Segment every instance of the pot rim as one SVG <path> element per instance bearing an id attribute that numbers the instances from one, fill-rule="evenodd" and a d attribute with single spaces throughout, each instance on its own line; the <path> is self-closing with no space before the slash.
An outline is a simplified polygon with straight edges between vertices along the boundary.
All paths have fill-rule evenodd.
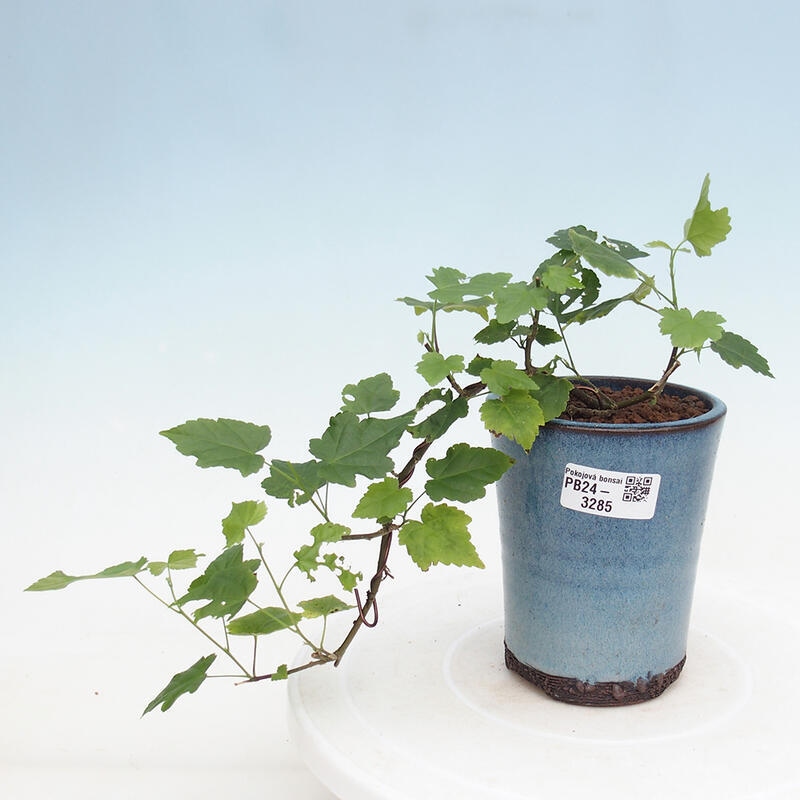
<path id="1" fill-rule="evenodd" d="M 544 427 L 548 429 L 579 431 L 587 433 L 641 434 L 646 432 L 657 433 L 682 432 L 688 430 L 705 427 L 722 419 L 728 411 L 725 403 L 717 397 L 707 392 L 683 384 L 667 383 L 664 390 L 667 394 L 691 394 L 697 396 L 709 405 L 709 410 L 698 416 L 681 420 L 652 423 L 612 423 L 554 419 L 547 422 Z M 614 386 L 628 385 L 645 388 L 652 386 L 657 381 L 616 376 L 604 376 L 586 375 L 585 378 L 596 384 L 605 383 Z"/>

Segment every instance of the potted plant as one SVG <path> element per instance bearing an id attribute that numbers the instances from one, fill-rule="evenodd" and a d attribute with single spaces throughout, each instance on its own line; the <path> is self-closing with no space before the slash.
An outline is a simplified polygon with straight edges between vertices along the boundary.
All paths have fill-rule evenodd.
<path id="1" fill-rule="evenodd" d="M 648 253 L 629 243 L 576 226 L 560 230 L 547 240 L 553 250 L 526 281 L 501 271 L 468 276 L 453 268 L 436 268 L 429 279 L 433 287 L 423 299 L 400 298 L 427 322 L 418 339 L 423 352 L 415 368 L 428 385 L 412 407 L 398 413 L 399 394 L 387 372 L 344 386 L 341 406 L 318 437 L 309 440 L 309 459 L 298 461 L 263 458 L 272 434 L 268 426 L 228 419 L 196 419 L 161 432 L 181 453 L 194 457 L 200 467 L 222 466 L 249 476 L 264 470 L 263 492 L 314 521 L 279 564 L 253 531 L 267 515 L 263 498 L 234 503 L 221 521 L 222 551 L 202 567 L 196 548 L 174 550 L 160 559 L 125 561 L 92 574 L 70 575 L 58 570 L 28 586 L 29 591 L 56 590 L 83 580 L 126 576 L 201 633 L 213 650 L 173 677 L 144 710 L 167 709 L 183 694 L 195 692 L 211 674 L 220 654 L 233 663 L 239 682 L 286 679 L 293 672 L 341 662 L 358 632 L 378 624 L 378 594 L 390 570 L 391 549 L 399 543 L 423 571 L 437 564 L 483 567 L 469 534 L 470 517 L 462 507 L 485 496 L 487 486 L 497 482 L 504 561 L 507 665 L 560 700 L 600 705 L 636 702 L 656 696 L 678 675 L 682 664 L 700 534 L 716 447 L 725 408 L 715 397 L 669 383 L 684 355 L 711 350 L 729 364 L 770 375 L 768 364 L 749 341 L 723 328 L 724 318 L 709 310 L 691 312 L 678 301 L 676 262 L 684 252 L 707 257 L 731 230 L 727 208 L 711 209 L 708 175 L 678 245 L 657 241 L 646 245 L 666 255 L 666 281 L 639 267 Z M 659 377 L 647 381 L 584 376 L 568 342 L 572 326 L 600 326 L 607 315 L 631 303 L 653 316 L 668 342 L 666 364 Z M 270 669 L 261 669 L 265 638 L 282 631 L 294 633 L 308 648 L 308 660 L 295 666 L 270 653 Z M 442 334 L 443 321 L 456 312 L 478 321 L 473 343 L 481 351 L 469 359 L 453 350 Z M 448 440 L 458 423 L 476 408 L 493 441 L 480 445 Z M 333 646 L 326 641 L 330 616 L 353 613 L 346 635 Z M 349 547 L 374 547 L 374 566 L 366 575 L 352 566 Z M 601 296 L 601 278 L 628 285 L 612 297 Z"/>

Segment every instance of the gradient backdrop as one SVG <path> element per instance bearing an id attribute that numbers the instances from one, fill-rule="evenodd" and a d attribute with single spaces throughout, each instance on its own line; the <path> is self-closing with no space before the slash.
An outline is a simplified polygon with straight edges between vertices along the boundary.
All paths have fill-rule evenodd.
<path id="1" fill-rule="evenodd" d="M 776 381 L 732 370 L 714 358 L 684 366 L 676 377 L 721 395 L 730 408 L 701 569 L 720 572 L 772 603 L 794 603 L 796 431 L 790 427 L 798 394 L 796 262 L 800 125 L 796 36 L 800 15 L 796 2 L 476 0 L 418 2 L 135 2 L 0 0 L 0 409 L 4 423 L 0 459 L 2 658 L 0 665 L 0 781 L 5 773 L 8 797 L 83 797 L 165 797 L 190 785 L 195 798 L 212 797 L 221 785 L 249 797 L 330 798 L 303 767 L 285 735 L 282 688 L 216 688 L 139 722 L 139 711 L 171 674 L 202 653 L 204 648 L 128 585 L 74 587 L 59 595 L 22 595 L 23 586 L 57 568 L 77 573 L 199 542 L 215 548 L 218 520 L 258 483 L 194 469 L 157 432 L 194 416 L 231 416 L 273 426 L 273 455 L 302 459 L 306 440 L 320 434 L 344 384 L 387 369 L 409 399 L 421 387 L 410 366 L 417 359 L 416 320 L 394 297 L 425 292 L 424 274 L 437 265 L 528 274 L 550 250 L 542 240 L 558 228 L 581 223 L 638 243 L 679 237 L 706 172 L 712 173 L 711 202 L 730 208 L 734 230 L 712 259 L 685 261 L 685 304 L 719 311 L 770 359 Z M 581 336 L 583 371 L 652 376 L 668 354 L 651 320 L 642 334 L 634 312 L 612 323 L 614 341 Z M 490 570 L 497 570 L 492 499 L 476 538 Z"/>

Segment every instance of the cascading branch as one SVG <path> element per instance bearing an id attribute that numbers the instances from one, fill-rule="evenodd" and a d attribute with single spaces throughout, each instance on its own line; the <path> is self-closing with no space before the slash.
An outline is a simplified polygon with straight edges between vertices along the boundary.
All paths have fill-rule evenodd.
<path id="1" fill-rule="evenodd" d="M 342 404 L 319 436 L 308 441 L 308 460 L 296 462 L 263 457 L 272 435 L 268 426 L 228 419 L 196 419 L 161 432 L 182 454 L 196 458 L 197 466 L 236 469 L 244 478 L 265 470 L 261 486 L 267 497 L 313 512 L 317 522 L 294 543 L 282 566 L 271 562 L 252 530 L 266 519 L 267 505 L 263 498 L 234 503 L 220 524 L 222 551 L 201 569 L 203 555 L 192 549 L 173 550 L 164 560 L 129 560 L 92 574 L 68 575 L 58 570 L 28 586 L 28 591 L 58 590 L 87 579 L 130 578 L 168 609 L 197 629 L 215 650 L 175 675 L 144 710 L 169 709 L 181 695 L 197 691 L 221 653 L 234 665 L 239 682 L 286 679 L 292 673 L 328 663 L 338 665 L 360 630 L 378 623 L 377 594 L 389 572 L 389 559 L 395 539 L 424 572 L 434 565 L 484 567 L 469 534 L 470 517 L 462 506 L 481 499 L 513 462 L 496 448 L 441 441 L 475 406 L 486 428 L 530 449 L 542 424 L 563 414 L 577 394 L 591 394 L 598 418 L 620 407 L 582 376 L 568 344 L 569 327 L 598 321 L 626 303 L 654 313 L 660 332 L 669 339 L 669 356 L 659 381 L 627 404 L 656 401 L 685 354 L 711 350 L 732 366 L 771 376 L 768 363 L 748 340 L 726 329 L 719 312 L 684 308 L 677 296 L 676 259 L 683 252 L 705 258 L 731 231 L 727 208 L 712 209 L 708 197 L 710 179 L 706 176 L 694 211 L 675 247 L 659 240 L 645 246 L 668 251 L 666 286 L 636 265 L 649 254 L 631 244 L 575 225 L 558 231 L 546 241 L 556 249 L 527 280 L 514 280 L 510 272 L 467 274 L 441 266 L 428 277 L 433 287 L 423 299 L 400 298 L 428 323 L 417 339 L 424 350 L 415 368 L 427 386 L 412 408 L 397 412 L 400 397 L 389 374 L 381 373 L 343 387 Z M 309 650 L 308 662 L 294 668 L 272 655 L 270 672 L 259 670 L 261 638 L 281 631 L 294 633 Z M 439 333 L 443 316 L 458 312 L 476 316 L 479 322 L 470 347 L 480 350 L 469 358 L 445 347 Z M 357 546 L 376 548 L 375 567 L 362 598 L 363 573 L 352 568 L 347 555 Z M 345 638 L 334 647 L 326 643 L 328 617 L 349 611 L 355 616 Z M 630 281 L 630 291 L 601 300 L 601 276 Z M 324 576 L 336 587 L 332 593 L 292 596 Z M 334 508 L 352 508 L 346 520 L 334 514 Z"/>

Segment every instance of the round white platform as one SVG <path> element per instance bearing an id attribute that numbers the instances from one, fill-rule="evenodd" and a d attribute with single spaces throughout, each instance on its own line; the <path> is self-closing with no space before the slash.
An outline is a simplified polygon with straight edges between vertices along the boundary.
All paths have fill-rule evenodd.
<path id="1" fill-rule="evenodd" d="M 485 576 L 473 573 L 466 579 L 434 580 L 409 609 L 394 608 L 384 624 L 362 636 L 338 669 L 316 668 L 294 676 L 289 683 L 291 733 L 310 769 L 342 800 L 422 800 L 452 796 L 464 800 L 569 799 L 593 796 L 598 789 L 621 800 L 700 799 L 751 800 L 800 798 L 800 771 L 794 722 L 800 714 L 800 700 L 782 671 L 792 672 L 800 646 L 800 630 L 794 622 L 719 585 L 698 587 L 686 667 L 678 682 L 658 699 L 626 708 L 585 708 L 556 703 L 504 667 L 500 590 Z"/>

